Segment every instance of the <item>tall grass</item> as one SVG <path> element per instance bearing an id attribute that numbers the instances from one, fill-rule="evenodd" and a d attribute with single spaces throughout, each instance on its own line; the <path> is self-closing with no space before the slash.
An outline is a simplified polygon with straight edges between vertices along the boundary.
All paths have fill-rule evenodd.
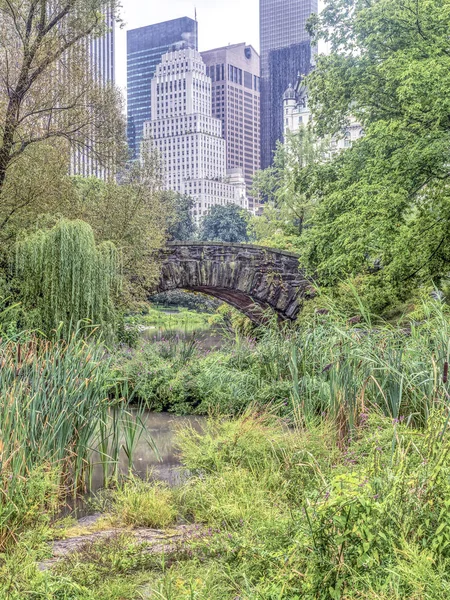
<path id="1" fill-rule="evenodd" d="M 24 334 L 15 339 L 0 339 L 0 475 L 9 474 L 19 478 L 24 477 L 37 465 L 51 465 L 61 472 L 61 481 L 65 486 L 78 488 L 86 483 L 94 461 L 101 460 L 106 463 L 117 459 L 122 433 L 126 429 L 125 440 L 129 454 L 137 441 L 139 420 L 131 420 L 128 401 L 115 395 L 116 381 L 113 377 L 109 357 L 103 345 L 97 340 L 85 340 L 76 332 L 66 341 L 50 342 L 28 334 Z M 132 432 L 132 422 L 137 430 Z"/>
<path id="2" fill-rule="evenodd" d="M 418 324 L 412 322 L 406 327 L 396 327 L 388 323 L 374 325 L 370 315 L 362 309 L 360 322 L 349 321 L 332 307 L 325 314 L 321 311 L 299 325 L 281 328 L 277 324 L 258 329 L 257 339 L 241 337 L 227 343 L 218 351 L 203 355 L 195 348 L 167 342 L 151 345 L 134 359 L 139 368 L 134 369 L 131 382 L 138 395 L 145 388 L 145 400 L 153 407 L 156 400 L 171 410 L 194 410 L 198 413 L 219 412 L 238 415 L 252 404 L 278 404 L 284 414 L 294 415 L 301 424 L 311 424 L 325 417 L 340 423 L 342 434 L 348 436 L 371 406 L 375 406 L 392 419 L 409 419 L 415 426 L 424 427 L 433 408 L 447 406 L 450 396 L 448 369 L 450 358 L 450 320 L 447 307 L 439 302 L 431 302 L 423 307 L 424 320 Z M 169 359 L 171 368 L 163 368 Z M 156 378 L 155 361 L 159 366 Z"/>

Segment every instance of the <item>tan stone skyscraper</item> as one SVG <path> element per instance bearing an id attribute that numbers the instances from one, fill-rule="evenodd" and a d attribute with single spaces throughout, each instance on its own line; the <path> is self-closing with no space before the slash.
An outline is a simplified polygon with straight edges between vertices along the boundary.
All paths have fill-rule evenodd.
<path id="1" fill-rule="evenodd" d="M 227 169 L 232 170 L 241 170 L 245 178 L 247 189 L 251 188 L 254 173 L 260 169 L 260 63 L 259 55 L 252 46 L 241 43 L 207 51 L 202 53 L 202 58 L 206 65 L 206 71 L 212 82 L 212 112 L 214 117 L 222 121 L 222 134 L 227 143 Z M 249 197 L 249 209 L 254 209 L 253 201 Z"/>
<path id="2" fill-rule="evenodd" d="M 213 116 L 211 105 L 211 79 L 206 74 L 206 67 L 199 53 L 194 49 L 186 47 L 163 55 L 152 80 L 151 103 L 152 120 L 144 123 L 144 136 L 158 151 L 164 171 L 166 189 L 188 195 L 196 201 L 193 211 L 193 215 L 197 222 L 208 213 L 213 205 L 234 203 L 244 209 L 248 208 L 245 181 L 239 173 L 228 171 L 226 161 L 226 143 L 222 136 L 222 122 Z"/>

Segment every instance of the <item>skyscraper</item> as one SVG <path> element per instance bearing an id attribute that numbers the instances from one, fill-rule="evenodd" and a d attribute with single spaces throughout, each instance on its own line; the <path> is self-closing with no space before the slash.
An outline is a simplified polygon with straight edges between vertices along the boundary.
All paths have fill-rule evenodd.
<path id="1" fill-rule="evenodd" d="M 227 143 L 227 169 L 242 169 L 248 189 L 250 189 L 255 172 L 260 169 L 260 61 L 259 56 L 252 46 L 241 43 L 207 51 L 202 53 L 202 58 L 206 65 L 206 73 L 212 80 L 212 113 L 214 117 L 222 121 L 222 133 Z M 250 205 L 249 209 L 253 209 L 253 201 L 249 197 Z"/>
<path id="2" fill-rule="evenodd" d="M 98 81 L 106 83 L 114 83 L 115 79 L 115 62 L 114 58 L 115 44 L 115 26 L 114 19 L 111 8 L 107 7 L 106 12 L 106 22 L 108 26 L 108 30 L 106 34 L 99 38 L 92 39 L 90 42 L 90 57 L 91 67 Z"/>
<path id="3" fill-rule="evenodd" d="M 108 28 L 107 32 L 101 37 L 89 37 L 81 42 L 83 50 L 89 64 L 90 70 L 94 80 L 102 89 L 106 89 L 107 86 L 115 83 L 115 62 L 114 58 L 115 46 L 115 19 L 109 2 L 105 2 L 105 21 Z M 78 175 L 86 177 L 93 176 L 103 179 L 107 179 L 111 174 L 111 169 L 106 165 L 100 163 L 92 147 L 88 145 L 84 148 L 78 147 L 72 150 L 71 154 L 70 171 L 71 175 Z M 95 141 L 95 135 L 92 130 L 89 135 L 91 146 Z"/>
<path id="4" fill-rule="evenodd" d="M 140 151 L 140 146 L 143 136 L 143 123 L 151 118 L 151 82 L 162 56 L 170 50 L 185 46 L 198 50 L 198 32 L 197 21 L 186 17 L 181 18 L 128 31 L 127 36 L 127 128 L 128 143 L 132 156 L 138 158 Z"/>
<path id="5" fill-rule="evenodd" d="M 289 83 L 293 84 L 297 81 L 299 72 L 303 75 L 307 74 L 311 68 L 312 48 L 309 35 L 306 29 L 306 23 L 311 15 L 318 12 L 318 0 L 260 0 L 260 33 L 261 55 L 261 156 L 262 168 L 270 167 L 277 141 L 283 138 L 283 95 Z"/>
<path id="6" fill-rule="evenodd" d="M 158 151 L 163 165 L 166 189 L 188 195 L 195 199 L 194 216 L 197 222 L 216 204 L 234 203 L 244 208 L 248 208 L 244 178 L 239 172 L 226 170 L 226 143 L 222 136 L 222 122 L 212 116 L 211 89 L 211 80 L 206 74 L 206 67 L 199 53 L 190 47 L 164 54 L 152 81 L 152 120 L 145 123 L 144 137 L 149 140 Z"/>

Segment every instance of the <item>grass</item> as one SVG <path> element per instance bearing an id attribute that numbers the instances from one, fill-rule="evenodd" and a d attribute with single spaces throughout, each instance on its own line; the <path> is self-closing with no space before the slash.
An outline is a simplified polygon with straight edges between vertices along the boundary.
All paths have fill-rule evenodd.
<path id="1" fill-rule="evenodd" d="M 126 323 L 130 325 L 146 327 L 164 332 L 173 330 L 190 331 L 208 329 L 215 317 L 206 313 L 201 313 L 184 308 L 179 309 L 171 307 L 167 308 L 163 307 L 153 308 L 155 307 L 149 307 L 145 314 L 133 315 L 126 318 Z"/>
<path id="2" fill-rule="evenodd" d="M 160 529 L 174 524 L 177 516 L 177 512 L 173 492 L 167 487 L 159 483 L 148 483 L 135 478 L 123 484 L 114 494 L 111 511 L 113 522 L 120 525 L 136 527 L 144 527 Z"/>
<path id="3" fill-rule="evenodd" d="M 178 442 L 183 464 L 193 471 L 189 479 L 174 490 L 131 479 L 113 492 L 112 519 L 130 527 L 171 527 L 176 523 L 196 523 L 201 534 L 179 544 L 166 554 L 151 555 L 127 532 L 86 545 L 52 569 L 41 574 L 33 565 L 46 553 L 41 541 L 52 534 L 48 528 L 20 533 L 14 548 L 9 548 L 0 560 L 0 589 L 9 589 L 4 600 L 41 597 L 91 600 L 152 598 L 213 600 L 258 599 L 346 600 L 377 599 L 444 600 L 450 588 L 450 527 L 448 507 L 450 503 L 450 434 L 445 428 L 447 412 L 435 410 L 421 430 L 383 416 L 379 410 L 372 409 L 343 446 L 339 427 L 329 422 L 287 428 L 283 420 L 269 412 L 249 411 L 238 419 L 212 418 L 207 423 L 203 437 L 190 428 L 179 430 Z M 16 560 L 23 560 L 19 573 Z"/>
<path id="4" fill-rule="evenodd" d="M 25 333 L 14 339 L 3 338 L 0 342 L 0 487 L 0 551 L 15 540 L 18 534 L 56 510 L 60 499 L 88 488 L 94 463 L 102 463 L 105 485 L 111 476 L 117 476 L 119 451 L 122 446 L 131 458 L 135 446 L 142 431 L 139 419 L 130 414 L 128 401 L 113 395 L 116 382 L 111 376 L 110 360 L 103 345 L 97 340 L 86 341 L 75 333 L 66 341 L 49 342 Z"/>
<path id="5" fill-rule="evenodd" d="M 258 332 L 258 339 L 238 337 L 234 342 L 225 343 L 219 351 L 202 351 L 196 344 L 167 339 L 157 340 L 130 354 L 122 353 L 116 359 L 118 372 L 134 392 L 136 400 L 155 410 L 167 410 L 179 413 L 208 414 L 212 411 L 240 415 L 251 405 L 277 405 L 279 414 L 311 423 L 326 417 L 341 423 L 343 438 L 353 430 L 368 407 L 377 406 L 387 417 L 411 419 L 418 427 L 426 424 L 430 413 L 437 407 L 447 405 L 450 395 L 448 378 L 445 374 L 450 360 L 450 330 L 447 306 L 432 301 L 423 306 L 424 321 L 417 324 L 413 322 L 401 329 L 388 323 L 374 325 L 365 310 L 357 323 L 350 321 L 331 307 L 329 313 L 312 315 L 298 326 L 281 330 L 278 326 L 268 327 Z"/>
<path id="6" fill-rule="evenodd" d="M 399 330 L 388 324 L 374 326 L 367 315 L 358 323 L 350 322 L 335 312 L 319 313 L 296 329 L 265 328 L 256 340 L 239 338 L 233 346 L 207 354 L 170 345 L 152 344 L 142 352 L 124 356 L 123 381 L 138 390 L 146 388 L 150 404 L 156 397 L 161 405 L 211 413 L 202 434 L 187 426 L 177 433 L 179 453 L 190 477 L 176 489 L 128 478 L 112 492 L 110 521 L 128 529 L 143 526 L 172 528 L 178 524 L 195 524 L 201 535 L 179 544 L 166 554 L 151 555 L 127 533 L 88 545 L 47 572 L 39 572 L 35 563 L 49 555 L 45 541 L 62 531 L 51 523 L 61 485 L 73 486 L 78 477 L 87 478 L 95 444 L 103 443 L 104 455 L 115 466 L 119 444 L 125 445 L 131 458 L 136 439 L 132 421 L 123 429 L 127 413 L 114 413 L 104 391 L 120 378 L 101 349 L 74 340 L 51 346 L 27 346 L 5 341 L 0 347 L 4 371 L 15 392 L 0 386 L 5 427 L 1 511 L 3 552 L 0 556 L 0 590 L 6 600 L 37 598 L 84 600 L 155 598 L 166 600 L 350 600 L 373 599 L 445 600 L 450 592 L 450 447 L 448 370 L 450 335 L 447 307 L 435 302 L 424 306 L 425 321 Z M 85 423 L 93 414 L 102 416 L 98 430 Z M 19 432 L 12 427 L 11 411 L 21 419 Z M 67 376 L 76 380 L 57 398 Z"/>

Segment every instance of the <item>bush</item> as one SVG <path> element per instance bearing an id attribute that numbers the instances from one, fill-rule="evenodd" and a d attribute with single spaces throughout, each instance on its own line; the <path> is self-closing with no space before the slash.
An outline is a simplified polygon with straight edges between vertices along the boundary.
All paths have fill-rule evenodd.
<path id="1" fill-rule="evenodd" d="M 162 528 L 169 526 L 175 522 L 177 514 L 173 493 L 170 489 L 158 483 L 150 483 L 137 479 L 133 479 L 127 482 L 115 492 L 112 507 L 112 514 L 115 520 L 127 526 L 139 527 Z"/>
<path id="2" fill-rule="evenodd" d="M 60 475 L 57 469 L 53 470 L 47 467 L 37 466 L 26 476 L 16 476 L 8 467 L 7 459 L 1 466 L 0 475 L 0 486 L 1 490 L 0 505 L 0 551 L 4 550 L 18 538 L 22 533 L 34 528 L 42 528 L 49 525 L 51 517 L 58 510 L 60 489 L 59 485 Z M 0 450 L 0 459 L 4 457 Z"/>

